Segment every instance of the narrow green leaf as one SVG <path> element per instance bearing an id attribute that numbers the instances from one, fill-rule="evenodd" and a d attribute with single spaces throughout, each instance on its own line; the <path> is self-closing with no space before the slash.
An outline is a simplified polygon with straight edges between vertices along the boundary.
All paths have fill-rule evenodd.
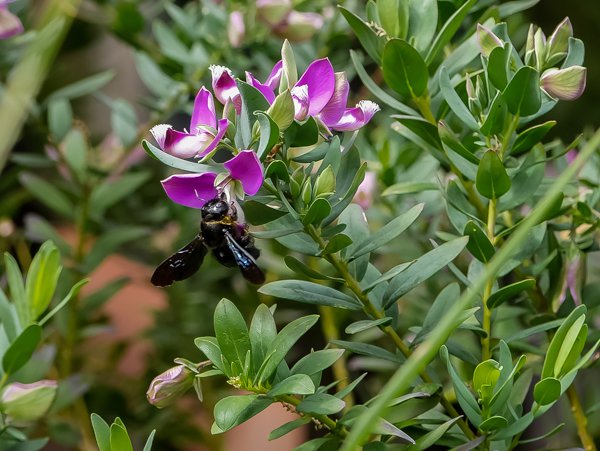
<path id="1" fill-rule="evenodd" d="M 76 82 L 54 91 L 44 100 L 43 104 L 48 105 L 53 101 L 57 99 L 71 99 L 81 97 L 85 95 L 93 93 L 99 90 L 113 79 L 116 73 L 113 69 L 90 76 L 86 78 L 81 79 Z"/>
<path id="2" fill-rule="evenodd" d="M 460 416 L 449 420 L 441 424 L 431 431 L 417 439 L 414 444 L 407 447 L 406 451 L 426 450 L 433 446 L 439 439 L 443 437 L 447 430 L 460 420 Z"/>
<path id="3" fill-rule="evenodd" d="M 269 441 L 277 439 L 281 437 L 298 428 L 310 423 L 310 417 L 305 416 L 289 422 L 282 425 L 270 432 L 268 439 Z"/>
<path id="4" fill-rule="evenodd" d="M 98 415 L 95 413 L 91 413 L 91 421 L 99 451 L 111 451 L 110 440 L 110 428 L 108 424 Z"/>
<path id="5" fill-rule="evenodd" d="M 267 394 L 270 397 L 275 397 L 285 395 L 309 395 L 315 393 L 315 387 L 310 377 L 305 374 L 294 374 L 289 377 L 281 381 L 271 388 Z"/>
<path id="6" fill-rule="evenodd" d="M 345 328 L 345 333 L 350 335 L 370 329 L 374 327 L 386 325 L 390 324 L 392 322 L 392 318 L 388 317 L 384 317 L 376 320 L 363 320 L 352 323 Z"/>
<path id="7" fill-rule="evenodd" d="M 12 255 L 5 251 L 4 257 L 6 270 L 6 276 L 8 280 L 8 285 L 12 301 L 15 306 L 20 325 L 24 327 L 29 324 L 32 320 L 30 316 L 30 312 L 28 300 L 25 293 L 25 287 L 22 274 L 18 264 Z"/>
<path id="8" fill-rule="evenodd" d="M 120 201 L 126 198 L 139 189 L 145 182 L 149 180 L 150 176 L 150 172 L 140 172 L 136 173 L 132 172 L 123 175 L 115 180 L 105 181 L 95 186 L 92 191 L 90 197 L 90 202 L 94 207 L 94 214 L 100 214 L 110 207 L 116 204 Z"/>
<path id="9" fill-rule="evenodd" d="M 534 287 L 536 283 L 535 279 L 526 279 L 521 281 L 508 285 L 496 291 L 488 298 L 487 303 L 489 308 L 495 308 L 500 305 L 524 291 L 530 289 Z"/>
<path id="10" fill-rule="evenodd" d="M 552 128 L 556 125 L 556 121 L 552 120 L 545 123 L 536 125 L 525 130 L 518 134 L 514 142 L 511 147 L 510 153 L 513 155 L 518 155 L 527 151 L 540 142 Z"/>
<path id="11" fill-rule="evenodd" d="M 391 39 L 386 44 L 383 51 L 382 68 L 385 81 L 390 87 L 404 98 L 416 98 L 424 96 L 427 91 L 427 83 L 429 79 L 428 69 L 425 62 L 417 51 L 409 44 L 406 41 L 398 39 Z"/>
<path id="12" fill-rule="evenodd" d="M 308 354 L 301 358 L 291 369 L 291 374 L 300 374 L 311 375 L 320 372 L 334 364 L 344 353 L 344 349 L 327 349 L 323 350 L 319 350 Z"/>
<path id="13" fill-rule="evenodd" d="M 392 185 L 385 189 L 381 195 L 383 196 L 400 195 L 418 193 L 426 191 L 437 191 L 439 188 L 437 184 L 429 182 L 404 182 Z"/>
<path id="14" fill-rule="evenodd" d="M 322 280 L 336 280 L 341 281 L 342 279 L 337 278 L 329 276 L 317 270 L 311 268 L 299 260 L 294 257 L 288 255 L 284 257 L 284 261 L 287 267 L 298 274 L 306 276 L 313 279 Z"/>
<path id="15" fill-rule="evenodd" d="M 41 341 L 42 337 L 42 330 L 40 326 L 36 324 L 31 324 L 21 332 L 21 333 L 10 345 L 4 354 L 2 360 L 2 366 L 6 374 L 11 375 L 26 364 L 31 358 L 34 352 Z"/>
<path id="16" fill-rule="evenodd" d="M 413 341 L 413 345 L 420 342 L 435 328 L 446 313 L 448 309 L 456 300 L 460 295 L 460 289 L 457 283 L 451 283 L 444 288 L 438 295 L 431 306 L 428 310 L 421 328 Z"/>
<path id="17" fill-rule="evenodd" d="M 52 210 L 68 218 L 73 217 L 74 207 L 72 203 L 66 195 L 54 185 L 39 177 L 30 173 L 21 173 L 18 178 L 28 191 L 40 202 Z"/>
<path id="18" fill-rule="evenodd" d="M 246 358 L 246 354 L 251 351 L 251 346 L 248 329 L 245 320 L 235 305 L 230 301 L 226 299 L 222 299 L 216 307 L 214 314 L 214 324 L 215 334 L 221 351 L 230 363 L 237 362 L 242 367 Z"/>
<path id="19" fill-rule="evenodd" d="M 48 321 L 59 311 L 72 299 L 76 297 L 82 287 L 89 282 L 89 279 L 83 279 L 74 285 L 65 297 L 49 312 L 39 321 L 39 325 L 42 326 Z"/>
<path id="20" fill-rule="evenodd" d="M 322 198 L 318 198 L 313 201 L 309 208 L 307 212 L 302 219 L 303 224 L 307 225 L 312 224 L 317 226 L 326 218 L 330 215 L 332 209 L 330 203 L 326 199 Z"/>
<path id="21" fill-rule="evenodd" d="M 579 354 L 583 348 L 583 345 L 587 336 L 587 325 L 585 325 L 586 315 L 580 315 L 573 323 L 565 335 L 558 352 L 554 366 L 554 374 L 558 376 L 567 372 L 571 369 L 569 368 L 563 368 L 565 363 L 573 353 L 577 353 L 577 357 L 569 359 L 574 362 L 579 356 Z M 583 336 L 583 340 L 578 339 L 581 336 Z M 583 330 L 584 334 L 580 334 Z"/>
<path id="22" fill-rule="evenodd" d="M 402 362 L 402 357 L 378 346 L 366 343 L 355 342 L 339 340 L 331 340 L 330 342 L 353 353 L 366 356 L 389 361 L 397 364 Z"/>
<path id="23" fill-rule="evenodd" d="M 354 298 L 339 291 L 329 287 L 307 281 L 293 280 L 282 280 L 269 283 L 264 285 L 258 289 L 259 293 L 276 297 L 312 304 L 324 305 L 353 310 L 357 310 L 361 307 Z"/>
<path id="24" fill-rule="evenodd" d="M 339 233 L 329 239 L 324 249 L 320 253 L 320 255 L 327 255 L 335 253 L 341 251 L 349 246 L 353 243 L 352 239 L 343 233 Z"/>
<path id="25" fill-rule="evenodd" d="M 511 181 L 501 161 L 496 152 L 489 150 L 482 157 L 478 168 L 476 182 L 476 188 L 480 194 L 489 199 L 497 199 L 510 190 L 511 185 Z"/>
<path id="26" fill-rule="evenodd" d="M 138 138 L 137 128 L 137 117 L 133 106 L 128 102 L 122 99 L 118 99 L 112 102 L 111 123 L 112 129 L 119 140 L 124 147 L 132 145 Z"/>
<path id="27" fill-rule="evenodd" d="M 151 451 L 153 444 L 154 437 L 156 432 L 156 430 L 152 430 L 152 431 L 148 437 L 148 438 L 144 446 L 143 451 Z"/>
<path id="28" fill-rule="evenodd" d="M 375 32 L 367 23 L 344 7 L 338 6 L 342 14 L 356 35 L 363 47 L 372 59 L 379 65 L 381 64 L 383 49 L 385 41 L 383 37 L 378 36 Z"/>
<path id="29" fill-rule="evenodd" d="M 10 342 L 14 341 L 20 331 L 20 326 L 14 304 L 9 301 L 4 292 L 0 287 L 0 322 L 8 340 Z"/>
<path id="30" fill-rule="evenodd" d="M 70 103 L 66 98 L 58 98 L 48 103 L 48 126 L 50 131 L 56 140 L 56 142 L 61 142 L 71 128 L 73 120 L 73 115 Z"/>
<path id="31" fill-rule="evenodd" d="M 62 268 L 60 264 L 60 254 L 57 248 L 50 240 L 43 244 L 38 252 L 33 259 L 25 283 L 25 295 L 28 303 L 29 315 L 30 320 L 36 320 L 46 309 L 52 300 Z"/>
<path id="32" fill-rule="evenodd" d="M 128 242 L 137 240 L 149 234 L 148 229 L 142 227 L 132 226 L 119 226 L 112 229 L 107 230 L 94 244 L 85 257 L 82 267 L 83 273 L 89 273 L 94 269 L 109 255 Z"/>
<path id="33" fill-rule="evenodd" d="M 345 406 L 345 402 L 334 396 L 324 393 L 319 393 L 304 398 L 296 408 L 297 411 L 309 414 L 326 415 L 330 415 L 340 412 Z"/>
<path id="34" fill-rule="evenodd" d="M 255 371 L 259 369 L 266 357 L 270 346 L 277 336 L 277 331 L 273 315 L 269 309 L 265 304 L 260 304 L 256 310 L 251 322 L 249 332 L 249 336 L 252 352 L 252 358 Z"/>
<path id="35" fill-rule="evenodd" d="M 458 119 L 463 123 L 471 130 L 475 130 L 479 129 L 479 125 L 465 104 L 456 92 L 453 86 L 446 68 L 442 67 L 439 78 L 440 89 L 444 98 Z"/>
<path id="36" fill-rule="evenodd" d="M 257 111 L 255 114 L 260 127 L 260 137 L 257 152 L 258 157 L 262 161 L 268 154 L 278 141 L 280 129 L 270 116 L 263 112 Z"/>

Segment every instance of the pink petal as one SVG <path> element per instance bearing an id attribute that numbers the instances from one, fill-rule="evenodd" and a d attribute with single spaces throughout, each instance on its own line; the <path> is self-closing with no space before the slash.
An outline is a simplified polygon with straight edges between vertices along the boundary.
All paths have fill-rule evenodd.
<path id="1" fill-rule="evenodd" d="M 191 134 L 174 130 L 170 127 L 166 132 L 163 150 L 172 155 L 182 158 L 191 158 L 205 151 L 206 148 L 213 142 L 215 137 L 210 133 L 206 132 L 202 132 L 198 134 Z"/>
<path id="2" fill-rule="evenodd" d="M 256 194 L 262 185 L 264 179 L 263 168 L 256 154 L 251 150 L 242 150 L 240 153 L 231 159 L 224 163 L 224 167 L 228 170 L 232 178 L 240 181 L 245 193 L 249 195 L 253 195 Z"/>
<path id="3" fill-rule="evenodd" d="M 337 123 L 341 118 L 346 108 L 347 101 L 349 90 L 349 84 L 346 76 L 344 72 L 335 73 L 335 88 L 334 93 L 327 105 L 324 107 L 319 116 L 325 125 L 329 126 Z"/>
<path id="4" fill-rule="evenodd" d="M 328 58 L 324 58 L 311 63 L 295 85 L 298 86 L 307 85 L 310 104 L 309 115 L 313 116 L 318 114 L 327 105 L 334 93 L 336 80 L 333 68 Z"/>
<path id="5" fill-rule="evenodd" d="M 215 110 L 213 96 L 204 86 L 199 91 L 194 102 L 194 109 L 192 115 L 190 126 L 190 132 L 195 134 L 198 126 L 205 125 L 215 128 L 217 127 Z"/>
<path id="6" fill-rule="evenodd" d="M 214 186 L 214 182 L 217 175 L 216 173 L 209 172 L 200 174 L 175 174 L 160 182 L 169 198 L 174 202 L 192 208 L 201 208 L 207 201 L 217 197 L 218 192 Z"/>
<path id="7" fill-rule="evenodd" d="M 275 99 L 275 95 L 272 89 L 268 85 L 260 83 L 250 72 L 246 72 L 246 82 L 255 88 L 260 91 L 271 105 Z"/>
<path id="8" fill-rule="evenodd" d="M 5 5 L 0 4 L 0 39 L 6 39 L 16 35 L 21 34 L 24 30 L 23 25 L 19 18 L 8 10 Z"/>
<path id="9" fill-rule="evenodd" d="M 291 93 L 295 111 L 294 116 L 295 119 L 301 121 L 305 119 L 308 115 L 310 107 L 310 103 L 308 95 L 308 89 L 306 85 L 296 86 L 292 88 Z"/>
<path id="10" fill-rule="evenodd" d="M 266 79 L 265 83 L 272 91 L 276 91 L 278 89 L 283 71 L 282 66 L 282 62 L 280 59 L 274 66 L 270 74 Z"/>
<path id="11" fill-rule="evenodd" d="M 216 148 L 216 147 L 223 138 L 227 130 L 229 124 L 227 119 L 222 119 L 218 121 L 218 126 L 217 133 L 213 140 L 209 143 L 203 151 L 199 152 L 196 156 L 201 157 L 209 153 Z"/>
<path id="12" fill-rule="evenodd" d="M 172 128 L 172 126 L 167 124 L 159 124 L 154 126 L 150 131 L 154 138 L 157 143 L 161 149 L 164 149 L 166 134 L 167 130 Z"/>
<path id="13" fill-rule="evenodd" d="M 215 95 L 220 102 L 224 105 L 228 99 L 234 100 L 239 95 L 239 91 L 232 74 L 230 70 L 224 66 L 212 65 L 209 68 L 212 75 L 212 85 Z"/>
<path id="14" fill-rule="evenodd" d="M 337 124 L 330 126 L 331 129 L 339 131 L 353 131 L 358 129 L 368 123 L 376 112 L 380 110 L 379 106 L 375 103 L 367 100 L 362 100 L 355 108 L 347 109 Z"/>

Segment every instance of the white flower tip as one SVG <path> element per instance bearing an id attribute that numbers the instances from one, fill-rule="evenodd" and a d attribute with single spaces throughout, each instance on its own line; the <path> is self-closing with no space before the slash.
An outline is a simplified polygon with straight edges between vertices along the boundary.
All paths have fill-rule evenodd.
<path id="1" fill-rule="evenodd" d="M 151 128 L 150 131 L 154 138 L 161 148 L 165 147 L 164 146 L 165 139 L 167 130 L 172 128 L 172 126 L 168 124 L 158 124 Z"/>
<path id="2" fill-rule="evenodd" d="M 365 114 L 373 115 L 379 111 L 381 110 L 380 106 L 376 103 L 372 101 L 368 100 L 361 100 L 356 106 L 362 110 Z"/>
<path id="3" fill-rule="evenodd" d="M 296 96 L 299 100 L 303 100 L 308 99 L 308 85 L 302 85 L 300 86 L 296 86 L 292 88 L 291 92 L 292 96 Z"/>
<path id="4" fill-rule="evenodd" d="M 225 72 L 233 78 L 233 74 L 231 70 L 228 68 L 224 66 L 218 65 L 214 65 L 214 64 L 209 66 L 209 70 L 211 71 L 211 74 L 214 79 L 219 79 Z"/>

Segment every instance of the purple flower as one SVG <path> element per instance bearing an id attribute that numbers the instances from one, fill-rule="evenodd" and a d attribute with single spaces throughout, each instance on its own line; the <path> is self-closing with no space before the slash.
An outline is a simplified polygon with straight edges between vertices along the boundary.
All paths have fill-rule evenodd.
<path id="1" fill-rule="evenodd" d="M 177 174 L 169 177 L 161 182 L 166 193 L 173 202 L 192 208 L 200 208 L 209 200 L 217 197 L 219 191 L 215 185 L 218 174 L 211 171 L 199 174 Z M 256 154 L 251 150 L 244 150 L 223 164 L 229 175 L 218 185 L 222 191 L 230 182 L 235 181 L 239 182 L 245 194 L 250 195 L 256 194 L 260 188 L 264 179 L 263 168 Z"/>
<path id="2" fill-rule="evenodd" d="M 171 404 L 179 397 L 192 387 L 194 378 L 194 373 L 188 368 L 183 365 L 178 365 L 160 374 L 153 379 L 147 392 L 147 398 L 150 404 L 158 408 L 162 408 Z"/>
<path id="3" fill-rule="evenodd" d="M 264 84 L 258 81 L 250 72 L 246 72 L 246 82 L 255 88 L 260 91 L 270 104 L 275 100 L 275 96 L 274 92 L 278 89 L 282 74 L 282 62 L 280 59 L 274 66 L 270 74 L 267 78 Z"/>
<path id="4" fill-rule="evenodd" d="M 23 25 L 19 18 L 8 10 L 8 3 L 11 3 L 12 0 L 0 0 L 0 39 L 6 39 L 16 35 L 21 34 L 24 30 Z"/>
<path id="5" fill-rule="evenodd" d="M 152 134 L 162 150 L 177 157 L 188 158 L 204 156 L 214 150 L 225 134 L 228 126 L 228 119 L 222 119 L 217 121 L 212 94 L 202 86 L 195 99 L 194 108 L 190 124 L 190 131 L 177 131 L 167 124 L 160 124 L 151 129 Z"/>

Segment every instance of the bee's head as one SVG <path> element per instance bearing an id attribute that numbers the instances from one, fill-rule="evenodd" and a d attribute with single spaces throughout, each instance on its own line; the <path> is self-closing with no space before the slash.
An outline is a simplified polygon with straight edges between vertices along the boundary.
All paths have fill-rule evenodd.
<path id="1" fill-rule="evenodd" d="M 201 209 L 201 216 L 204 221 L 218 221 L 223 220 L 227 216 L 231 214 L 230 205 L 225 201 L 220 198 L 215 198 L 208 201 Z"/>

